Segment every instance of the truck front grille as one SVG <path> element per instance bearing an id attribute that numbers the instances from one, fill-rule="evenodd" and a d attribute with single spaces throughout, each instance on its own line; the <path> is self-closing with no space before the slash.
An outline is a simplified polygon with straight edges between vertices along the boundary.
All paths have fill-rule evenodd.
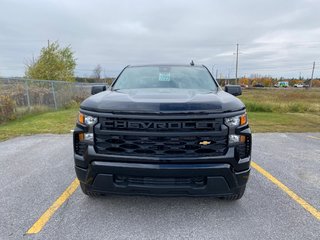
<path id="1" fill-rule="evenodd" d="M 164 157 L 183 156 L 220 156 L 225 154 L 228 147 L 227 134 L 227 130 L 222 128 L 222 119 L 212 121 L 204 120 L 184 120 L 164 121 L 158 120 L 146 121 L 148 120 L 140 121 L 123 120 L 115 124 L 115 119 L 99 119 L 99 123 L 95 127 L 95 150 L 99 153 L 103 154 L 141 156 L 160 156 Z M 145 128 L 146 125 L 150 127 Z"/>
<path id="2" fill-rule="evenodd" d="M 157 186 L 176 187 L 174 186 L 183 187 L 201 187 L 205 186 L 206 182 L 206 177 L 189 177 L 191 178 L 183 177 L 176 177 L 172 178 L 160 177 L 147 177 L 127 176 L 123 176 L 115 175 L 114 178 L 114 182 L 118 185 L 130 186 L 131 185 L 138 186 L 136 185 L 144 186 L 148 185 L 149 186 Z"/>
<path id="3" fill-rule="evenodd" d="M 116 135 L 97 135 L 95 146 L 98 153 L 111 154 L 148 155 L 181 155 L 186 154 L 209 155 L 217 156 L 222 155 L 225 153 L 227 146 L 227 139 L 223 136 L 218 137 L 200 136 L 184 137 L 186 136 L 173 136 L 169 137 L 159 136 L 148 136 L 144 135 L 140 136 Z M 208 145 L 201 145 L 201 143 L 208 143 Z"/>

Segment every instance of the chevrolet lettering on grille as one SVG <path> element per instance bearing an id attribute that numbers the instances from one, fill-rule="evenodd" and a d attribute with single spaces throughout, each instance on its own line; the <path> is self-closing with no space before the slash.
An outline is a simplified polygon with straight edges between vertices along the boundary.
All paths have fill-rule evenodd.
<path id="1" fill-rule="evenodd" d="M 136 121 L 116 120 L 108 120 L 104 122 L 104 127 L 108 129 L 215 129 L 216 123 L 211 121 L 182 121 L 184 122 L 174 121 L 167 122 L 161 121 Z"/>

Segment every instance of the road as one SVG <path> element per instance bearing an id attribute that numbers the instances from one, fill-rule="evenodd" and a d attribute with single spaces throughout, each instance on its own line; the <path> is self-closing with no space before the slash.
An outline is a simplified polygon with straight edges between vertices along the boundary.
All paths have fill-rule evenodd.
<path id="1" fill-rule="evenodd" d="M 212 198 L 169 197 L 107 196 L 93 199 L 84 195 L 79 188 L 60 206 L 38 234 L 25 234 L 28 230 L 56 200 L 74 180 L 72 138 L 71 134 L 63 135 L 39 135 L 15 138 L 0 143 L 0 214 L 1 218 L 0 231 L 0 239 L 149 239 L 310 239 L 320 239 L 320 221 L 315 214 L 319 214 L 320 204 L 320 133 L 287 134 L 281 133 L 269 133 L 265 134 L 254 134 L 252 160 L 273 176 L 314 209 L 313 214 L 302 207 L 301 203 L 290 196 L 282 189 L 256 169 L 252 169 L 245 196 L 239 201 L 224 201 Z"/>

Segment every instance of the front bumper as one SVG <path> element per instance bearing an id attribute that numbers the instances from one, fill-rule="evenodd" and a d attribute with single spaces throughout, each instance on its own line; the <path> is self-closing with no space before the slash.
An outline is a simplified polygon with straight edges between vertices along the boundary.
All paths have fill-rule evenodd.
<path id="1" fill-rule="evenodd" d="M 200 163 L 190 162 L 186 161 L 180 162 L 176 159 L 175 163 L 169 163 L 161 160 L 154 162 L 140 162 L 136 159 L 131 161 L 110 156 L 110 157 L 96 153 L 93 147 L 89 145 L 83 157 L 75 154 L 75 160 L 76 164 L 75 168 L 78 179 L 91 191 L 103 193 L 129 194 L 132 195 L 155 195 L 174 196 L 178 195 L 195 196 L 222 196 L 234 194 L 247 183 L 250 171 L 250 157 L 242 160 L 242 171 L 235 171 L 233 165 L 225 162 L 232 162 L 234 149 L 230 148 L 226 156 L 221 157 L 217 157 L 200 161 Z"/>
<path id="2" fill-rule="evenodd" d="M 94 191 L 104 193 L 111 193 L 137 195 L 161 195 L 170 196 L 181 195 L 204 196 L 224 196 L 230 194 L 234 194 L 240 187 L 245 185 L 249 176 L 250 169 L 242 172 L 233 172 L 228 164 L 148 164 L 134 163 L 100 162 L 91 162 L 90 168 L 86 169 L 75 166 L 78 179 L 88 187 L 90 191 Z"/>

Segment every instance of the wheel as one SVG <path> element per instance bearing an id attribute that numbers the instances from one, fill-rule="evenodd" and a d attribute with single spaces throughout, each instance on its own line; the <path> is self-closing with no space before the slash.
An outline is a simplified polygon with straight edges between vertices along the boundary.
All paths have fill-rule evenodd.
<path id="1" fill-rule="evenodd" d="M 80 182 L 80 186 L 82 191 L 84 194 L 89 196 L 90 197 L 96 197 L 101 196 L 101 194 L 93 191 L 89 191 L 87 188 L 87 187 L 84 183 Z"/>
<path id="2" fill-rule="evenodd" d="M 231 200 L 229 201 L 237 200 L 241 199 L 244 194 L 246 187 L 247 186 L 244 186 L 240 188 L 239 189 L 236 193 L 232 195 L 228 195 L 226 196 L 220 197 L 220 199 L 225 200 Z"/>

